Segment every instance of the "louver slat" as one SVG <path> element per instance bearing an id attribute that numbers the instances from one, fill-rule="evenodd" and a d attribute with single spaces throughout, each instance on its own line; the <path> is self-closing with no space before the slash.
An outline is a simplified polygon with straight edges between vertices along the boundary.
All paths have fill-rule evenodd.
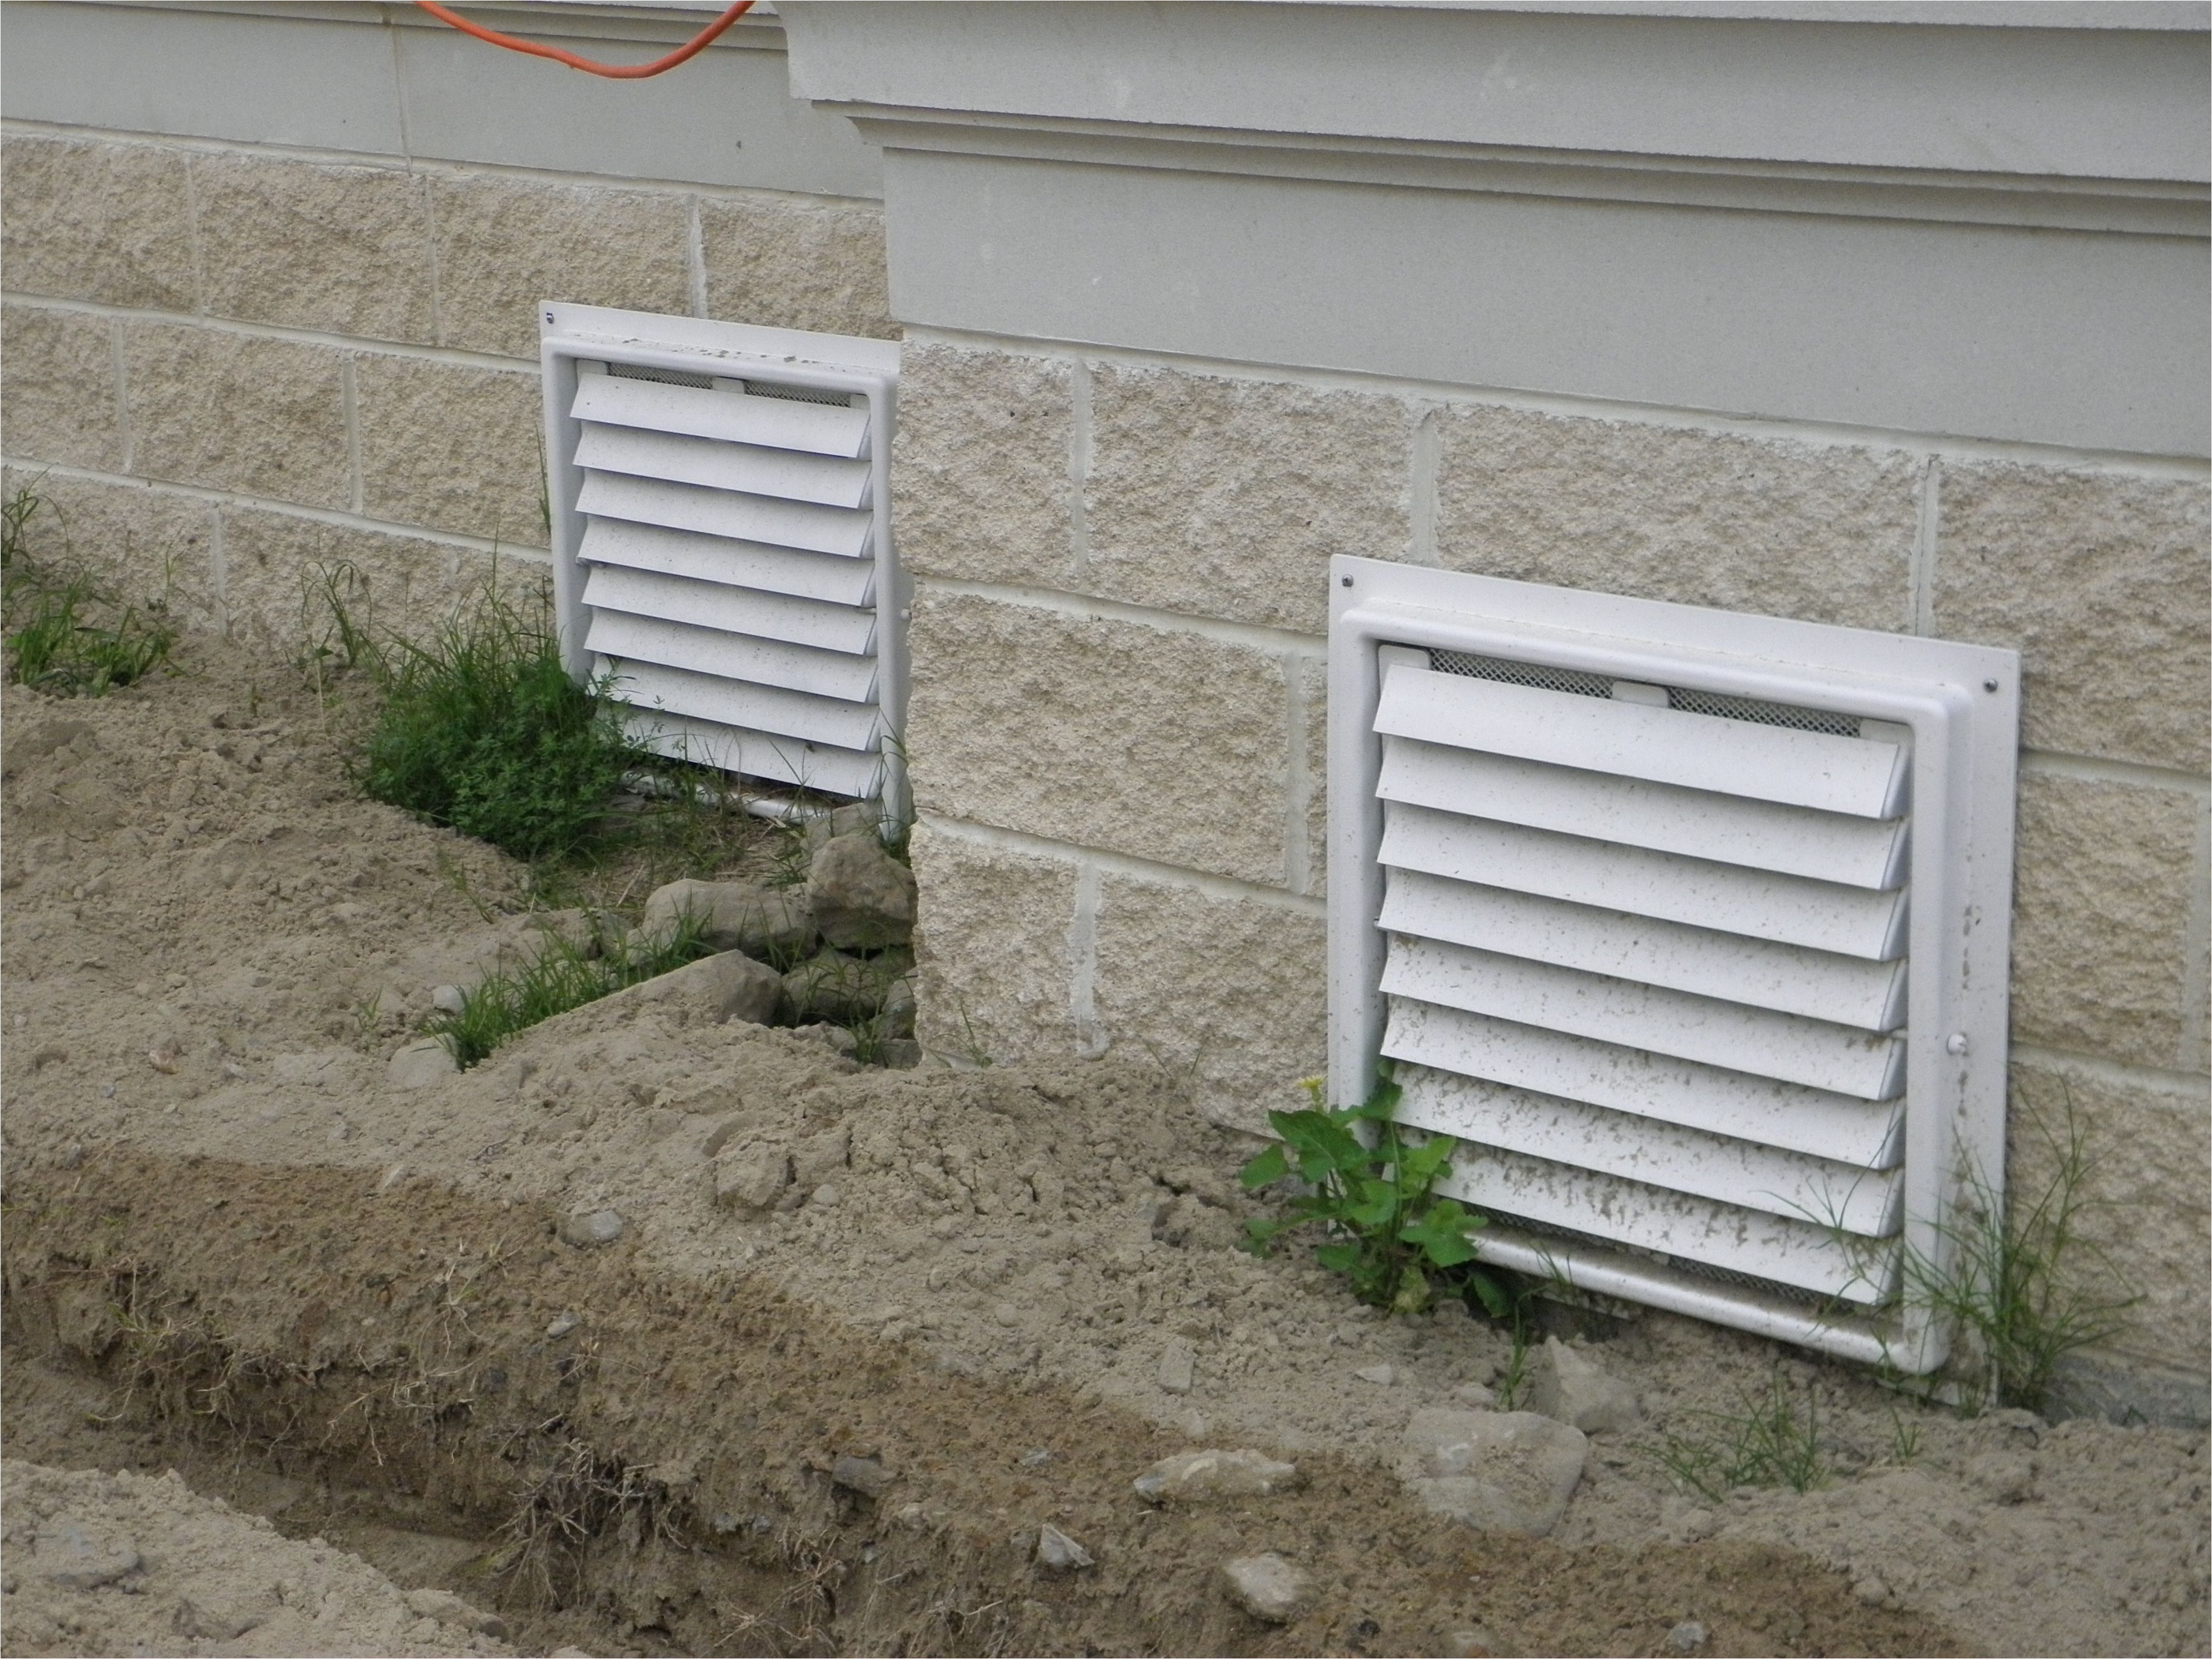
<path id="1" fill-rule="evenodd" d="M 1387 672 L 1374 726 L 1377 732 L 1592 771 L 1876 819 L 1895 817 L 1904 806 L 1910 757 L 1899 744 L 1843 737 L 1478 679 L 1399 665 Z"/>
<path id="2" fill-rule="evenodd" d="M 1872 1100 L 1893 1098 L 1903 1085 L 1905 1044 L 1894 1037 L 1874 1036 L 1839 1026 L 1430 940 L 1394 936 L 1382 985 L 1384 992 L 1491 1016 Z"/>
<path id="3" fill-rule="evenodd" d="M 663 711 L 781 738 L 856 751 L 874 750 L 883 734 L 882 714 L 875 704 L 852 702 L 635 661 L 601 665 L 616 678 L 620 693 L 642 714 Z"/>
<path id="4" fill-rule="evenodd" d="M 599 567 L 589 571 L 582 599 L 586 605 L 777 641 L 862 656 L 872 653 L 876 622 L 870 611 L 615 567 Z"/>
<path id="5" fill-rule="evenodd" d="M 1871 1169 L 1893 1168 L 1902 1158 L 1903 1112 L 1896 1103 L 1868 1101 L 1400 997 L 1391 999 L 1382 1053 L 1395 1059 L 1808 1154 L 1836 1163 Z"/>
<path id="6" fill-rule="evenodd" d="M 1896 1225 L 1900 1188 L 1895 1174 L 1834 1164 L 1751 1142 L 1641 1120 L 1571 1101 L 1534 1094 L 1417 1067 L 1399 1074 L 1405 1093 L 1398 1121 L 1431 1132 L 1757 1210 L 1867 1237 L 1881 1237 Z"/>
<path id="7" fill-rule="evenodd" d="M 1768 940 L 1875 960 L 1892 960 L 1904 952 L 1908 906 L 1905 890 L 1873 891 L 1475 819 L 1392 801 L 1388 803 L 1381 860 L 1387 865 Z"/>
<path id="8" fill-rule="evenodd" d="M 852 459 L 868 453 L 868 412 L 865 405 L 842 408 L 746 395 L 734 390 L 712 390 L 601 374 L 580 375 L 570 412 L 579 420 Z"/>
<path id="9" fill-rule="evenodd" d="M 1392 930 L 1875 1031 L 1894 1030 L 1905 1021 L 1905 963 L 1872 962 L 1444 878 L 1411 870 L 1393 870 L 1380 925 Z"/>
<path id="10" fill-rule="evenodd" d="M 870 514 L 608 473 L 587 472 L 579 491 L 578 512 L 586 514 L 854 558 L 869 553 L 873 524 Z"/>
<path id="11" fill-rule="evenodd" d="M 592 611 L 586 639 L 586 648 L 611 659 L 645 662 L 859 703 L 873 698 L 876 683 L 876 661 L 610 611 Z"/>
<path id="12" fill-rule="evenodd" d="M 613 520 L 590 520 L 582 537 L 578 556 L 584 562 L 621 567 L 842 605 L 867 606 L 873 597 L 875 574 L 872 562 L 814 554 Z"/>
<path id="13" fill-rule="evenodd" d="M 1599 826 L 1611 842 L 1743 866 L 1882 890 L 1902 884 L 1909 841 L 1905 819 L 1871 820 L 1578 770 L 1394 737 L 1384 738 L 1380 797 L 1579 836 Z"/>
<path id="14" fill-rule="evenodd" d="M 1825 1227 L 1504 1152 L 1462 1158 L 1439 1189 L 1475 1206 L 1652 1250 L 1700 1265 L 1741 1273 L 1862 1304 L 1879 1304 L 1896 1290 L 1898 1257 L 1894 1246 L 1849 1238 Z"/>
<path id="15" fill-rule="evenodd" d="M 577 464 L 585 468 L 848 509 L 864 508 L 869 503 L 872 467 L 866 460 L 847 460 L 699 438 L 616 427 L 586 426 L 574 452 Z"/>
<path id="16" fill-rule="evenodd" d="M 881 787 L 883 761 L 880 753 L 854 751 L 658 711 L 631 715 L 628 723 L 632 732 L 661 753 L 696 764 L 854 798 L 872 797 Z"/>

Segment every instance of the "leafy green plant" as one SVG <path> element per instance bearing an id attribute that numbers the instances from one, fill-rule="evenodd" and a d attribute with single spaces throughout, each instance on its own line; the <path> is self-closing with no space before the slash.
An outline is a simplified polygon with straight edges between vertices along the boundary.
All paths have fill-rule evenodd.
<path id="1" fill-rule="evenodd" d="M 1304 1085 L 1315 1104 L 1307 1109 L 1269 1113 L 1269 1123 L 1281 1140 L 1246 1164 L 1239 1177 L 1248 1191 L 1295 1176 L 1306 1189 L 1290 1201 L 1287 1216 L 1248 1221 L 1249 1249 L 1263 1256 L 1280 1233 L 1316 1223 L 1330 1234 L 1315 1252 L 1321 1266 L 1345 1275 L 1361 1301 L 1402 1313 L 1428 1307 L 1434 1292 L 1431 1274 L 1464 1279 L 1494 1316 L 1504 1317 L 1511 1304 L 1503 1285 L 1470 1267 L 1475 1253 L 1468 1236 L 1484 1218 L 1432 1189 L 1448 1174 L 1455 1143 L 1447 1137 L 1409 1138 L 1395 1120 L 1402 1093 L 1385 1061 L 1372 1095 L 1359 1106 L 1332 1110 L 1323 1105 L 1320 1079 Z"/>
<path id="2" fill-rule="evenodd" d="M 149 600 L 144 611 L 121 603 L 88 575 L 63 576 L 31 558 L 26 545 L 27 526 L 46 503 L 32 485 L 24 485 L 0 501 L 0 611 L 3 611 L 10 678 L 58 695 L 97 696 L 139 679 L 167 660 L 177 641 L 176 630 L 167 620 L 165 599 Z"/>
<path id="3" fill-rule="evenodd" d="M 2086 1127 L 2067 1090 L 2058 1124 L 2022 1104 L 2014 1109 L 2044 1147 L 2051 1171 L 2040 1185 L 2013 1192 L 2009 1206 L 1979 1173 L 1967 1182 L 1962 1200 L 1938 1227 L 1939 1247 L 1932 1258 L 1908 1248 L 1902 1261 L 1903 1297 L 1906 1304 L 1952 1323 L 1960 1336 L 1960 1365 L 1969 1383 L 1960 1397 L 1960 1410 L 1969 1416 L 1992 1407 L 2044 1407 L 2060 1363 L 2071 1352 L 2109 1340 L 2124 1328 L 2120 1316 L 2137 1300 L 2112 1262 L 2080 1234 L 2082 1218 L 2102 1205 L 2087 1191 L 2094 1162 L 2087 1156 Z"/>
<path id="4" fill-rule="evenodd" d="M 496 970 L 465 994 L 459 1011 L 434 1016 L 422 1029 L 445 1042 L 459 1066 L 465 1070 L 481 1062 L 512 1036 L 532 1025 L 666 972 L 711 953 L 700 937 L 702 921 L 686 916 L 671 935 L 635 943 L 633 936 L 606 933 L 585 945 L 559 933 L 549 933 L 533 955 L 517 966 Z"/>
<path id="5" fill-rule="evenodd" d="M 1701 1433 L 1670 1434 L 1644 1450 L 1684 1486 L 1717 1503 L 1739 1486 L 1785 1486 L 1800 1493 L 1824 1482 L 1829 1473 L 1828 1462 L 1820 1447 L 1817 1401 L 1808 1389 L 1801 1410 L 1779 1366 L 1762 1393 L 1741 1395 L 1742 1409 L 1737 1412 L 1699 1411 L 1689 1415 L 1706 1426 Z"/>

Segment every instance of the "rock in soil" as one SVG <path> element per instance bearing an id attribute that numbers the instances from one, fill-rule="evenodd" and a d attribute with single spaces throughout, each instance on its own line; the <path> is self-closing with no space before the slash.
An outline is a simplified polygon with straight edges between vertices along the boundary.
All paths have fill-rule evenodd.
<path id="1" fill-rule="evenodd" d="M 682 919 L 690 917 L 702 923 L 702 941 L 716 951 L 738 951 L 754 957 L 790 957 L 805 950 L 814 936 L 815 924 L 805 892 L 793 888 L 775 888 L 751 882 L 684 879 L 663 885 L 648 896 L 639 931 L 647 939 L 660 940 L 673 937 Z"/>
<path id="2" fill-rule="evenodd" d="M 776 1018 L 783 992 L 783 980 L 773 969 L 736 950 L 716 953 L 641 982 L 617 994 L 639 1003 L 662 1002 L 684 1006 L 700 1018 L 719 1023 L 734 1020 L 766 1025 Z"/>
<path id="3" fill-rule="evenodd" d="M 559 1236 L 564 1243 L 578 1248 L 595 1248 L 611 1244 L 621 1237 L 627 1228 L 626 1218 L 611 1208 L 569 1215 L 560 1223 Z"/>
<path id="4" fill-rule="evenodd" d="M 1532 1370 L 1527 1408 L 1589 1434 L 1624 1431 L 1633 1428 L 1642 1416 L 1632 1386 L 1609 1375 L 1581 1352 L 1553 1335 L 1547 1337 Z"/>
<path id="5" fill-rule="evenodd" d="M 1588 1454 L 1588 1442 L 1582 1431 L 1538 1413 L 1425 1409 L 1415 1413 L 1407 1429 L 1400 1472 L 1414 1494 L 1431 1510 L 1479 1529 L 1543 1537 L 1557 1526 L 1580 1480 Z"/>
<path id="6" fill-rule="evenodd" d="M 393 1054 L 387 1068 L 388 1081 L 396 1090 L 414 1091 L 433 1087 L 457 1075 L 459 1069 L 444 1042 L 433 1038 L 410 1042 Z"/>
<path id="7" fill-rule="evenodd" d="M 842 951 L 873 951 L 908 943 L 915 925 L 916 886 L 912 871 L 887 854 L 878 836 L 870 832 L 840 836 L 826 842 L 811 861 L 806 888 L 816 924 L 828 945 Z"/>
<path id="8" fill-rule="evenodd" d="M 1039 1526 L 1036 1558 L 1041 1565 L 1055 1571 L 1071 1571 L 1092 1567 L 1095 1564 L 1093 1558 L 1083 1546 L 1049 1523 Z"/>
<path id="9" fill-rule="evenodd" d="M 1298 1470 L 1294 1463 L 1273 1460 L 1259 1451 L 1207 1449 L 1178 1455 L 1160 1461 L 1133 1483 L 1136 1492 L 1148 1501 L 1193 1503 L 1268 1496 L 1296 1487 L 1299 1483 Z"/>
<path id="10" fill-rule="evenodd" d="M 1252 1617 L 1271 1624 L 1287 1624 L 1297 1620 L 1312 1604 L 1314 1588 L 1310 1577 L 1293 1563 L 1274 1552 L 1231 1559 L 1221 1569 L 1224 1585 L 1232 1600 Z"/>

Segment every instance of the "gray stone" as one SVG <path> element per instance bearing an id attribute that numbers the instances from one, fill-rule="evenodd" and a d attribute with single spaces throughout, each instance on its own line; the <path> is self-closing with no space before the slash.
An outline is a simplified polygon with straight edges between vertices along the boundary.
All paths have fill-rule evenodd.
<path id="1" fill-rule="evenodd" d="M 775 1203 L 791 1181 L 791 1160 L 788 1149 L 781 1144 L 753 1141 L 726 1148 L 714 1160 L 714 1188 L 716 1202 L 722 1206 L 751 1210 L 765 1210 Z"/>
<path id="2" fill-rule="evenodd" d="M 1158 1384 L 1166 1392 L 1178 1395 L 1188 1393 L 1194 1385 L 1195 1351 L 1188 1340 L 1178 1338 L 1170 1340 L 1156 1372 Z"/>
<path id="3" fill-rule="evenodd" d="M 910 1038 L 887 1038 L 879 1044 L 878 1051 L 881 1065 L 887 1069 L 911 1069 L 920 1066 L 924 1057 L 924 1050 L 919 1042 Z"/>
<path id="4" fill-rule="evenodd" d="M 196 1591 L 179 1598 L 173 1617 L 178 1632 L 196 1640 L 228 1644 L 264 1622 L 275 1609 L 274 1601 L 225 1595 L 218 1589 Z"/>
<path id="5" fill-rule="evenodd" d="M 738 951 L 723 951 L 640 983 L 623 994 L 640 1002 L 670 1002 L 684 1005 L 719 1024 L 732 1021 L 765 1024 L 773 1022 L 783 998 L 783 979 L 774 969 Z"/>
<path id="6" fill-rule="evenodd" d="M 498 1616 L 476 1607 L 447 1590 L 425 1587 L 407 1591 L 405 1597 L 407 1606 L 416 1614 L 500 1638 L 507 1635 L 507 1623 Z"/>
<path id="7" fill-rule="evenodd" d="M 41 1577 L 64 1588 L 88 1590 L 114 1582 L 140 1567 L 141 1559 L 135 1544 L 125 1536 L 91 1526 L 76 1517 L 64 1515 L 53 1517 L 37 1530 L 33 1540 L 35 1568 Z"/>
<path id="8" fill-rule="evenodd" d="M 816 925 L 829 945 L 842 950 L 878 950 L 909 942 L 915 918 L 916 885 L 913 871 L 890 856 L 875 834 L 865 831 L 834 837 L 823 845 L 810 863 L 806 890 Z"/>
<path id="9" fill-rule="evenodd" d="M 1221 1568 L 1224 1584 L 1231 1599 L 1249 1614 L 1267 1623 L 1286 1624 L 1294 1621 L 1308 1609 L 1313 1601 L 1314 1587 L 1310 1575 L 1278 1553 L 1268 1553 L 1231 1560 Z"/>
<path id="10" fill-rule="evenodd" d="M 1448 1651 L 1452 1659 L 1492 1659 L 1500 1652 L 1496 1639 L 1486 1627 L 1478 1626 L 1454 1631 L 1448 1638 Z"/>
<path id="11" fill-rule="evenodd" d="M 1547 1336 L 1533 1369 L 1528 1405 L 1529 1409 L 1589 1433 L 1626 1431 L 1640 1421 L 1641 1413 L 1633 1390 L 1626 1382 L 1608 1375 L 1590 1359 L 1555 1336 Z"/>
<path id="12" fill-rule="evenodd" d="M 1398 1378 L 1395 1368 L 1391 1364 L 1385 1363 L 1358 1368 L 1353 1373 L 1358 1379 L 1381 1386 L 1393 1386 Z"/>
<path id="13" fill-rule="evenodd" d="M 1702 1646 L 1707 1639 L 1707 1632 L 1700 1621 L 1685 1620 L 1676 1624 L 1668 1631 L 1666 1639 L 1668 1646 L 1676 1652 L 1689 1653 Z"/>
<path id="14" fill-rule="evenodd" d="M 1094 1559 L 1083 1546 L 1047 1522 L 1039 1528 L 1036 1554 L 1036 1562 L 1048 1569 L 1063 1571 L 1081 1570 L 1094 1565 Z"/>
<path id="15" fill-rule="evenodd" d="M 717 951 L 737 951 L 756 957 L 793 955 L 808 947 L 815 928 L 805 895 L 797 889 L 771 888 L 750 882 L 711 882 L 687 879 L 665 884 L 648 896 L 639 931 L 648 939 L 664 939 L 673 935 L 681 917 L 695 917 L 702 925 L 702 941 Z"/>
<path id="16" fill-rule="evenodd" d="M 431 1003 L 434 1009 L 450 1014 L 459 1014 L 465 1010 L 466 997 L 460 988 L 453 985 L 441 985 L 432 988 Z"/>
<path id="17" fill-rule="evenodd" d="M 1164 1458 L 1133 1483 L 1136 1492 L 1149 1502 L 1176 1501 L 1192 1503 L 1268 1496 L 1294 1489 L 1302 1481 L 1296 1464 L 1273 1460 L 1254 1449 L 1225 1450 L 1209 1449 Z"/>
<path id="18" fill-rule="evenodd" d="M 419 1040 L 404 1047 L 391 1058 L 386 1069 L 390 1087 L 413 1091 L 432 1086 L 459 1074 L 459 1067 L 446 1044 L 436 1038 Z"/>
<path id="19" fill-rule="evenodd" d="M 886 970 L 873 961 L 828 948 L 783 974 L 779 983 L 782 1006 L 794 1023 L 846 1024 L 876 1018 L 883 1007 L 889 984 Z"/>
<path id="20" fill-rule="evenodd" d="M 896 1478 L 878 1457 L 841 1455 L 835 1459 L 831 1471 L 833 1485 L 872 1498 L 880 1498 Z"/>
<path id="21" fill-rule="evenodd" d="M 1545 1536 L 1556 1526 L 1575 1490 L 1588 1455 L 1588 1441 L 1580 1431 L 1537 1413 L 1426 1409 L 1413 1413 L 1397 1471 L 1417 1498 L 1431 1510 L 1478 1529 Z"/>
<path id="22" fill-rule="evenodd" d="M 563 1218 L 559 1226 L 559 1236 L 563 1242 L 578 1248 L 596 1248 L 614 1243 L 627 1229 L 627 1221 L 623 1216 L 613 1209 L 600 1209 L 596 1211 L 575 1213 Z"/>
<path id="23" fill-rule="evenodd" d="M 872 800 L 851 803 L 805 819 L 803 832 L 804 847 L 810 860 L 831 840 L 848 835 L 865 833 L 881 835 L 885 818 L 882 803 Z"/>
<path id="24" fill-rule="evenodd" d="M 882 1009 L 884 1032 L 887 1038 L 911 1038 L 915 1034 L 917 1000 L 915 981 L 909 976 L 902 976 L 891 981 L 884 993 Z"/>

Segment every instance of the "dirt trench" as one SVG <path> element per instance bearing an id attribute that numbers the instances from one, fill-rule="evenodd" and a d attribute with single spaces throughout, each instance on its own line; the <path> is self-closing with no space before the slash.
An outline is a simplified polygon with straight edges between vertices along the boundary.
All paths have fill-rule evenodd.
<path id="1" fill-rule="evenodd" d="M 1302 1492 L 1226 1509 L 1153 1509 L 1131 1490 L 1130 1474 L 1185 1443 L 1112 1407 L 1051 1385 L 1012 1389 L 950 1372 L 905 1345 L 863 1338 L 742 1274 L 688 1281 L 650 1271 L 630 1247 L 583 1253 L 559 1243 L 552 1210 L 483 1202 L 418 1182 L 385 1190 L 360 1173 L 103 1154 L 15 1182 L 5 1223 L 9 1355 L 100 1382 L 114 1419 L 309 1487 L 376 1495 L 418 1528 L 483 1540 L 447 1577 L 473 1600 L 508 1611 L 519 1641 L 617 1638 L 640 1651 L 756 1653 L 1444 1653 L 1476 1626 L 1515 1652 L 1661 1652 L 1670 1625 L 1695 1613 L 1714 1653 L 1954 1652 L 1948 1634 L 1915 1615 L 1865 1608 L 1838 1575 L 1784 1552 L 1737 1544 L 1566 1551 L 1540 1541 L 1476 1535 L 1414 1513 L 1387 1475 L 1346 1459 L 1306 1454 Z M 1292 1553 L 1325 1589 L 1313 1613 L 1286 1628 L 1261 1625 L 1231 1607 L 1211 1580 L 1219 1562 L 1268 1548 Z M 1085 1544 L 1098 1565 L 1058 1574 L 1035 1563 L 1036 1527 L 1048 1522 Z M 832 1484 L 840 1455 L 880 1462 L 890 1483 L 873 1498 Z"/>

